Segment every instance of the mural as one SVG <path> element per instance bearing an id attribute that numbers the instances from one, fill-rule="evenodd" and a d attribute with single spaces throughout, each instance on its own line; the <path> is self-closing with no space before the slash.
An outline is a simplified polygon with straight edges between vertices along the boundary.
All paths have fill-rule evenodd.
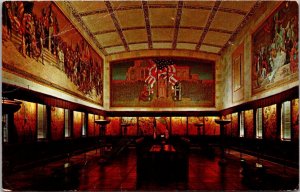
<path id="1" fill-rule="evenodd" d="M 43 84 L 51 84 L 51 86 L 86 100 L 92 101 L 101 105 L 103 104 L 103 61 L 99 56 L 83 38 L 66 17 L 61 12 L 54 2 L 46 1 L 42 2 L 14 1 L 7 1 L 3 3 L 3 21 L 2 25 L 3 33 L 2 39 L 3 55 L 2 60 L 4 69 Z"/>
<path id="2" fill-rule="evenodd" d="M 269 106 L 263 108 L 263 121 L 264 135 L 266 139 L 276 139 L 276 120 L 277 122 L 276 115 L 276 104 Z"/>
<path id="3" fill-rule="evenodd" d="M 139 117 L 139 121 L 138 121 L 140 132 L 141 130 L 141 135 L 146 136 L 152 136 L 154 131 L 154 117 Z"/>
<path id="4" fill-rule="evenodd" d="M 111 63 L 111 106 L 114 107 L 215 107 L 215 74 L 214 63 L 205 61 L 188 60 L 164 58 L 154 58 L 152 59 L 143 59 L 130 61 L 126 61 L 115 63 Z"/>
<path id="5" fill-rule="evenodd" d="M 121 118 L 119 117 L 111 117 L 109 118 L 110 122 L 107 126 L 106 131 L 106 135 L 109 136 L 120 136 L 121 134 L 120 130 Z"/>
<path id="6" fill-rule="evenodd" d="M 95 115 L 93 114 L 88 114 L 88 122 L 87 135 L 90 136 L 95 136 L 95 120 L 94 122 L 95 118 Z"/>
<path id="7" fill-rule="evenodd" d="M 292 100 L 292 126 L 293 132 L 292 130 L 293 136 L 292 134 L 293 140 L 294 140 L 298 142 L 299 136 L 299 99 L 296 99 Z"/>
<path id="8" fill-rule="evenodd" d="M 239 126 L 238 117 L 238 113 L 236 112 L 237 113 L 232 113 L 232 123 L 231 132 L 231 136 L 235 137 L 239 137 L 239 133 L 238 126 L 239 128 L 238 124 Z"/>
<path id="9" fill-rule="evenodd" d="M 218 124 L 214 122 L 216 121 L 213 121 L 219 117 L 205 117 L 204 120 L 205 118 L 204 122 L 205 130 L 205 135 L 220 135 L 220 128 Z"/>
<path id="10" fill-rule="evenodd" d="M 95 126 L 94 130 L 95 130 L 94 136 L 99 136 L 100 130 L 100 125 L 96 123 Z M 98 115 L 95 115 L 95 120 L 102 119 L 103 119 L 103 117 Z"/>
<path id="11" fill-rule="evenodd" d="M 51 139 L 54 140 L 60 140 L 64 138 L 64 109 L 62 108 L 55 107 L 51 107 Z"/>
<path id="12" fill-rule="evenodd" d="M 252 40 L 252 82 L 252 93 L 255 94 L 272 88 L 298 80 L 298 64 L 299 60 L 298 55 L 298 30 L 299 26 L 298 19 L 298 4 L 294 1 L 286 1 L 279 6 L 257 30 L 253 33 Z"/>
<path id="13" fill-rule="evenodd" d="M 233 122 L 229 123 L 225 125 L 224 124 L 225 131 L 225 135 L 229 136 L 233 136 L 231 135 L 232 133 L 232 123 Z M 224 117 L 223 118 L 225 119 L 232 120 L 232 115 L 230 114 L 228 114 Z"/>
<path id="14" fill-rule="evenodd" d="M 172 135 L 178 135 L 182 136 L 187 134 L 187 117 L 172 117 L 171 123 L 172 129 Z"/>
<path id="15" fill-rule="evenodd" d="M 254 121 L 253 110 L 246 110 L 245 113 L 245 117 L 244 121 L 245 125 L 245 137 L 248 138 L 254 138 Z"/>
<path id="16" fill-rule="evenodd" d="M 122 133 L 122 135 L 135 136 L 137 136 L 137 117 L 123 117 L 121 118 Z M 122 125 L 126 125 L 124 126 L 122 126 Z"/>
<path id="17" fill-rule="evenodd" d="M 74 111 L 73 112 L 73 138 L 77 138 L 81 137 L 82 133 L 82 112 Z"/>
<path id="18" fill-rule="evenodd" d="M 199 134 L 198 131 L 198 127 L 194 125 L 196 124 L 194 123 L 203 123 L 204 118 L 202 117 L 188 117 L 188 135 L 198 135 L 204 133 L 202 132 L 203 130 L 203 126 L 205 125 L 201 126 L 201 127 L 199 131 L 201 132 Z"/>
<path id="19" fill-rule="evenodd" d="M 37 107 L 35 103 L 28 102 L 26 101 L 22 101 L 21 108 L 15 113 L 14 114 L 14 125 L 16 129 L 17 133 L 17 138 L 18 142 L 22 143 L 25 142 L 32 142 L 36 141 L 36 137 L 37 117 Z"/>
<path id="20" fill-rule="evenodd" d="M 168 132 L 170 132 L 171 120 L 171 118 L 169 117 L 155 117 L 154 122 L 155 122 L 154 127 L 154 131 L 156 134 L 157 135 L 164 135 Z"/>

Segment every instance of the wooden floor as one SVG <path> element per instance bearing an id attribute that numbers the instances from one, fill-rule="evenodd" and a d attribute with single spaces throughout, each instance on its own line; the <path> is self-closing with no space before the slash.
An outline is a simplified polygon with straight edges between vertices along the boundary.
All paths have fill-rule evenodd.
<path id="1" fill-rule="evenodd" d="M 129 190 L 133 191 L 174 190 L 288 190 L 293 190 L 298 188 L 299 180 L 298 169 L 287 167 L 266 161 L 260 161 L 266 168 L 264 174 L 258 174 L 252 171 L 248 177 L 243 176 L 243 174 L 240 160 L 241 154 L 235 151 L 228 151 L 226 155 L 227 159 L 225 166 L 219 166 L 219 157 L 217 148 L 216 155 L 209 157 L 200 150 L 192 149 L 189 156 L 189 175 L 187 181 L 168 181 L 168 178 L 157 180 L 154 178 L 150 181 L 139 181 L 137 184 L 136 163 L 136 152 L 135 148 L 130 148 L 125 151 L 116 159 L 106 164 L 99 163 L 99 151 L 91 151 L 85 154 L 81 154 L 70 158 L 46 164 L 42 166 L 37 166 L 33 168 L 13 173 L 3 177 L 3 189 L 23 191 L 25 190 L 38 191 L 59 191 L 66 190 L 89 191 L 118 191 Z M 255 165 L 257 158 L 243 154 L 242 158 L 246 160 L 250 165 Z"/>

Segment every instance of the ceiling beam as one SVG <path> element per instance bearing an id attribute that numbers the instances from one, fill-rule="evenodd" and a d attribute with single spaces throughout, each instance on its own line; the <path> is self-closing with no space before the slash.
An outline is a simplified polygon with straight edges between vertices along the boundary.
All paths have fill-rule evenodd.
<path id="1" fill-rule="evenodd" d="M 214 6 L 211 11 L 210 15 L 207 22 L 202 34 L 201 35 L 200 39 L 197 45 L 196 46 L 196 50 L 198 51 L 200 49 L 201 45 L 203 42 L 205 38 L 207 33 L 209 30 L 211 24 L 216 14 L 221 3 L 221 0 L 217 0 L 214 5 Z"/>
<path id="2" fill-rule="evenodd" d="M 235 39 L 237 35 L 242 29 L 250 18 L 255 12 L 259 7 L 261 5 L 261 1 L 256 1 L 256 2 L 244 18 L 241 23 L 232 34 L 228 41 L 227 42 L 222 48 L 219 52 L 219 54 L 221 54 Z"/>
<path id="3" fill-rule="evenodd" d="M 149 10 L 147 1 L 142 1 L 142 5 L 144 16 L 145 21 L 146 33 L 147 31 L 148 45 L 149 49 L 152 49 L 153 48 L 152 39 L 151 28 L 149 16 Z"/>
<path id="4" fill-rule="evenodd" d="M 66 6 L 71 12 L 76 20 L 81 26 L 82 29 L 88 34 L 90 38 L 100 51 L 101 51 L 106 57 L 107 53 L 100 44 L 93 34 L 83 21 L 80 15 L 79 14 L 71 4 L 69 1 L 65 1 Z"/>
<path id="5" fill-rule="evenodd" d="M 124 35 L 122 31 L 121 27 L 115 15 L 114 11 L 110 2 L 109 1 L 105 1 L 105 4 L 110 15 L 112 19 L 121 40 L 126 51 L 130 51 Z"/>
<path id="6" fill-rule="evenodd" d="M 175 20 L 174 33 L 172 47 L 174 49 L 176 49 L 177 41 L 178 33 L 180 25 L 181 17 L 182 13 L 183 1 L 178 1 L 177 10 L 176 18 Z"/>

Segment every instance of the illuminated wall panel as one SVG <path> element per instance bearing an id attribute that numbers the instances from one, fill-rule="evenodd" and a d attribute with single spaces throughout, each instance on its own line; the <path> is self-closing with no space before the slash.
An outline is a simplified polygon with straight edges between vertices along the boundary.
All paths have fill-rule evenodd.
<path id="1" fill-rule="evenodd" d="M 120 136 L 121 134 L 120 130 L 121 118 L 119 117 L 110 117 L 109 119 L 112 121 L 107 125 L 106 134 L 106 135 L 111 136 Z"/>
<path id="2" fill-rule="evenodd" d="M 299 99 L 294 99 L 296 100 L 292 100 L 292 119 L 293 139 L 296 141 L 298 141 L 299 137 Z"/>
<path id="3" fill-rule="evenodd" d="M 276 104 L 269 106 L 263 108 L 263 123 L 264 135 L 266 139 L 276 139 Z"/>
<path id="4" fill-rule="evenodd" d="M 156 134 L 158 135 L 165 134 L 166 130 L 169 130 L 170 133 L 170 117 L 155 117 L 156 127 Z"/>
<path id="5" fill-rule="evenodd" d="M 51 139 L 54 140 L 58 140 L 63 139 L 64 135 L 64 110 L 63 108 L 51 107 Z"/>
<path id="6" fill-rule="evenodd" d="M 172 135 L 179 135 L 181 136 L 186 135 L 187 131 L 187 117 L 172 117 L 171 119 L 172 131 Z"/>
<path id="7" fill-rule="evenodd" d="M 82 122 L 82 118 L 80 117 L 82 117 L 81 112 L 74 111 L 73 114 L 73 138 L 77 138 L 81 137 Z"/>
<path id="8" fill-rule="evenodd" d="M 245 113 L 245 122 L 244 120 L 245 126 L 245 137 L 248 138 L 254 138 L 254 121 L 253 110 L 246 110 Z"/>
<path id="9" fill-rule="evenodd" d="M 205 117 L 204 123 L 205 129 L 205 135 L 219 135 L 220 133 L 220 128 L 218 124 L 216 124 L 214 120 L 218 118 L 219 117 Z"/>
<path id="10" fill-rule="evenodd" d="M 238 113 L 233 113 L 232 116 L 232 124 L 231 135 L 234 137 L 238 137 L 238 132 L 239 134 L 238 129 L 238 122 L 239 124 L 238 119 Z"/>
<path id="11" fill-rule="evenodd" d="M 140 132 L 141 130 L 141 135 L 148 136 L 152 136 L 154 131 L 154 117 L 139 117 L 139 121 L 138 121 Z"/>
<path id="12" fill-rule="evenodd" d="M 100 125 L 99 124 L 95 124 L 95 136 L 99 136 L 100 131 L 99 128 L 100 130 Z M 95 115 L 95 120 L 101 119 L 100 118 L 100 116 L 99 115 Z"/>
<path id="13" fill-rule="evenodd" d="M 229 123 L 224 126 L 225 130 L 225 135 L 230 136 L 231 136 L 232 130 L 232 123 L 233 122 Z M 232 115 L 230 114 L 228 114 L 222 118 L 230 120 L 232 119 Z"/>
<path id="14" fill-rule="evenodd" d="M 198 130 L 196 129 L 198 129 L 195 125 L 195 123 L 203 123 L 204 118 L 202 117 L 188 117 L 188 135 L 198 135 Z M 201 128 L 200 133 L 202 133 L 202 131 L 204 124 Z"/>
<path id="15" fill-rule="evenodd" d="M 35 141 L 36 139 L 36 133 L 37 119 L 36 104 L 34 103 L 23 101 L 22 102 L 20 110 L 15 113 L 14 114 L 14 122 L 17 133 L 17 138 L 18 142 L 25 142 L 30 141 L 28 142 Z"/>
<path id="16" fill-rule="evenodd" d="M 122 117 L 121 122 L 121 124 L 125 124 L 130 126 L 127 126 L 127 134 L 125 135 L 132 136 L 137 136 L 137 117 Z M 122 132 L 123 134 L 121 135 L 124 135 L 124 127 L 121 129 L 123 129 Z"/>
<path id="17" fill-rule="evenodd" d="M 88 114 L 88 131 L 87 129 L 88 136 L 95 136 L 95 125 L 94 121 L 95 115 L 93 114 Z"/>

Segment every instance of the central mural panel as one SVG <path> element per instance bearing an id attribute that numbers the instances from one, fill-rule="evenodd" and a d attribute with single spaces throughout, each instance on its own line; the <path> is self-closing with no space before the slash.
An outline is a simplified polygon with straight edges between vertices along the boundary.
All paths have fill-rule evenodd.
<path id="1" fill-rule="evenodd" d="M 215 107 L 215 62 L 198 60 L 192 60 L 173 58 L 143 58 L 145 59 L 130 60 L 115 62 L 110 64 L 111 74 L 111 107 L 153 107 L 157 108 L 166 107 Z"/>

